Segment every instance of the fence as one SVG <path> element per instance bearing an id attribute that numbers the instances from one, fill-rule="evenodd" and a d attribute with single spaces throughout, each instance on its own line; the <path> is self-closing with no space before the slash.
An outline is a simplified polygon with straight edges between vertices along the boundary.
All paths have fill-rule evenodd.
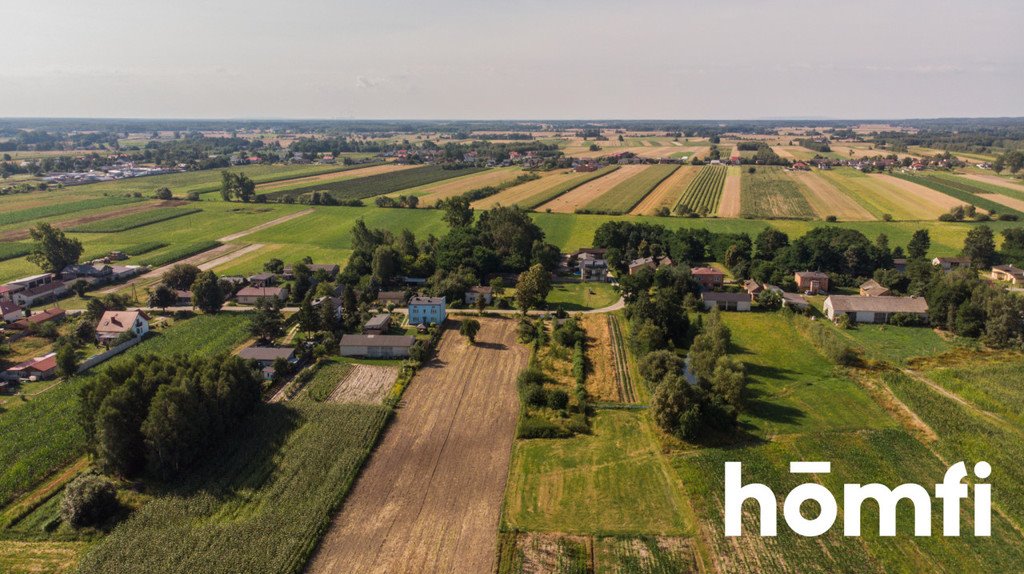
<path id="1" fill-rule="evenodd" d="M 77 373 L 81 373 L 107 360 L 112 357 L 117 355 L 142 341 L 142 337 L 136 337 L 111 348 L 104 352 L 90 357 L 83 361 L 77 368 Z"/>

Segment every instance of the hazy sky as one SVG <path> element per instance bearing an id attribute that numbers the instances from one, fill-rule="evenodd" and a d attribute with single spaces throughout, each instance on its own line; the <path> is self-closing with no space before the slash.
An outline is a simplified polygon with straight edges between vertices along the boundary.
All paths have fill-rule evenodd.
<path id="1" fill-rule="evenodd" d="M 476 119 L 535 118 L 776 118 L 783 117 L 888 118 L 956 116 L 1024 116 L 1024 1 L 863 0 L 856 2 L 796 0 L 659 1 L 655 0 L 532 0 L 306 1 L 1 0 L 0 5 L 0 116 L 251 118 L 445 118 Z"/>

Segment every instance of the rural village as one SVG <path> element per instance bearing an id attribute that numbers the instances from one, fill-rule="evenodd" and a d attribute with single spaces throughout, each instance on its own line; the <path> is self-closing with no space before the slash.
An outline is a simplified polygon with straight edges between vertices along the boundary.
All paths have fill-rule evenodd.
<path id="1" fill-rule="evenodd" d="M 1 120 L 0 145 L 0 572 L 399 572 L 578 573 L 998 571 L 1024 563 L 1024 464 L 1020 401 L 1024 394 L 1024 127 L 1018 120 L 860 122 L 488 122 L 352 123 L 55 120 L 39 123 Z M 937 470 L 965 456 L 992 462 L 1001 494 L 990 539 L 879 537 L 877 508 L 864 507 L 866 536 L 856 541 L 831 533 L 815 541 L 785 531 L 773 540 L 721 536 L 723 461 L 741 459 L 760 481 L 792 482 L 783 461 L 831 459 L 847 478 L 933 479 Z M 910 524 L 913 508 L 899 507 L 899 525 Z M 819 479 L 835 488 L 839 472 Z M 756 512 L 742 526 L 756 530 Z"/>

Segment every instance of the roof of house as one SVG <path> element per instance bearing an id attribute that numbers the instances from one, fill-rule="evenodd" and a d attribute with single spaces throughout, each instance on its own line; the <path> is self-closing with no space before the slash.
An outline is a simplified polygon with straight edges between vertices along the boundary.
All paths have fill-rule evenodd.
<path id="1" fill-rule="evenodd" d="M 446 302 L 445 297 L 434 297 L 414 296 L 409 301 L 409 305 L 445 305 Z"/>
<path id="2" fill-rule="evenodd" d="M 467 289 L 467 293 L 473 293 L 488 294 L 492 293 L 492 288 L 489 286 L 473 286 Z"/>
<path id="3" fill-rule="evenodd" d="M 257 274 L 251 275 L 249 278 L 250 281 L 258 281 L 270 279 L 276 277 L 275 273 L 267 272 L 263 272 Z"/>
<path id="4" fill-rule="evenodd" d="M 796 276 L 800 278 L 811 279 L 828 279 L 828 274 L 824 272 L 818 271 L 802 271 L 800 272 L 796 272 Z"/>
<path id="5" fill-rule="evenodd" d="M 19 306 L 12 302 L 4 300 L 0 300 L 0 315 L 6 315 L 12 312 L 21 310 Z"/>
<path id="6" fill-rule="evenodd" d="M 410 347 L 415 341 L 415 337 L 403 335 L 370 335 L 344 334 L 340 342 L 340 346 L 371 347 Z"/>
<path id="7" fill-rule="evenodd" d="M 784 292 L 782 296 L 784 302 L 791 305 L 802 306 L 808 305 L 807 300 L 800 294 Z"/>
<path id="8" fill-rule="evenodd" d="M 389 323 L 391 318 L 389 313 L 382 313 L 372 316 L 364 325 L 365 328 L 380 328 Z"/>
<path id="9" fill-rule="evenodd" d="M 62 317 L 66 314 L 63 309 L 55 308 L 51 308 L 42 311 L 36 312 L 29 316 L 20 319 L 15 322 L 15 324 L 26 326 L 33 324 L 38 324 Z"/>
<path id="10" fill-rule="evenodd" d="M 278 297 L 288 288 L 284 287 L 253 287 L 245 287 L 239 290 L 236 295 L 238 297 Z"/>
<path id="11" fill-rule="evenodd" d="M 406 293 L 403 291 L 379 291 L 377 298 L 379 300 L 404 300 L 406 297 Z"/>
<path id="12" fill-rule="evenodd" d="M 631 261 L 627 266 L 631 268 L 636 267 L 643 265 L 650 264 L 654 264 L 654 257 L 645 257 L 643 258 L 639 258 Z"/>
<path id="13" fill-rule="evenodd" d="M 267 361 L 273 361 L 279 358 L 287 360 L 294 356 L 295 349 L 290 347 L 260 347 L 253 346 L 242 349 L 238 354 L 239 357 L 246 360 Z"/>
<path id="14" fill-rule="evenodd" d="M 831 302 L 832 310 L 840 312 L 866 312 L 897 313 L 901 312 L 910 313 L 927 313 L 928 305 L 926 299 L 921 297 L 904 297 L 886 296 L 870 297 L 839 295 L 833 295 L 826 299 L 826 303 Z"/>
<path id="15" fill-rule="evenodd" d="M 755 280 L 751 279 L 747 279 L 743 281 L 743 287 L 748 293 L 763 290 L 763 286 Z"/>
<path id="16" fill-rule="evenodd" d="M 44 372 L 55 369 L 57 364 L 55 351 L 41 357 L 36 357 L 13 366 L 5 370 L 12 372 L 30 370 L 28 369 Z"/>
<path id="17" fill-rule="evenodd" d="M 700 294 L 703 301 L 722 302 L 750 302 L 751 298 L 749 294 L 745 293 L 721 292 L 704 292 Z"/>
<path id="18" fill-rule="evenodd" d="M 880 283 L 873 279 L 869 279 L 859 286 L 860 289 L 870 290 L 868 289 L 885 288 Z"/>
<path id="19" fill-rule="evenodd" d="M 690 270 L 692 275 L 701 276 L 724 276 L 724 272 L 721 271 L 712 267 L 694 267 Z"/>
<path id="20" fill-rule="evenodd" d="M 64 287 L 64 283 L 61 281 L 53 281 L 38 286 L 20 291 L 19 294 L 21 295 L 30 297 L 51 292 Z"/>
<path id="21" fill-rule="evenodd" d="M 148 317 L 143 311 L 106 311 L 102 316 L 96 328 L 97 333 L 123 333 L 131 330 L 139 317 L 148 321 Z"/>
<path id="22" fill-rule="evenodd" d="M 969 264 L 971 263 L 971 259 L 967 257 L 935 257 L 932 262 L 946 263 L 944 262 L 952 263 Z"/>
<path id="23" fill-rule="evenodd" d="M 1018 276 L 1024 276 L 1024 269 L 1018 268 L 1011 264 L 1001 265 L 993 266 L 992 269 L 994 271 L 999 271 L 1007 273 L 1011 275 Z"/>

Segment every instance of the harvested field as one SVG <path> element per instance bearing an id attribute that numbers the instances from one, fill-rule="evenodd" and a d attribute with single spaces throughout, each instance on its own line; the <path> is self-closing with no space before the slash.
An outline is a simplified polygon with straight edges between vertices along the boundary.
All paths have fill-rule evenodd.
<path id="1" fill-rule="evenodd" d="M 387 393 L 394 384 L 398 375 L 398 368 L 394 367 L 354 364 L 347 375 L 338 385 L 328 398 L 328 402 L 343 403 L 362 403 L 381 404 Z"/>
<path id="2" fill-rule="evenodd" d="M 474 202 L 470 205 L 475 209 L 489 209 L 499 204 L 504 205 L 527 205 L 532 204 L 533 198 L 543 194 L 548 190 L 566 183 L 581 175 L 570 170 L 555 170 L 539 173 L 541 178 L 510 188 L 492 196 Z"/>
<path id="3" fill-rule="evenodd" d="M 608 192 L 613 188 L 644 171 L 649 166 L 643 165 L 625 165 L 609 174 L 586 183 L 538 207 L 537 210 L 544 211 L 548 210 L 558 213 L 573 213 Z"/>
<path id="4" fill-rule="evenodd" d="M 74 571 L 80 555 L 87 549 L 87 542 L 40 542 L 0 541 L 0 572 L 12 574 L 27 573 L 40 573 L 61 574 Z"/>
<path id="5" fill-rule="evenodd" d="M 649 165 L 638 174 L 615 186 L 599 197 L 584 206 L 586 210 L 597 213 L 618 214 L 627 213 L 639 203 L 656 187 L 676 170 L 679 166 L 670 164 Z"/>
<path id="6" fill-rule="evenodd" d="M 794 160 L 798 159 L 792 152 L 788 146 L 773 146 L 771 149 L 782 159 Z"/>
<path id="7" fill-rule="evenodd" d="M 979 174 L 972 174 L 962 173 L 964 174 L 957 174 L 967 179 L 994 185 L 1019 192 L 1024 193 L 1024 183 L 1015 183 L 998 176 Z"/>
<path id="8" fill-rule="evenodd" d="M 731 166 L 727 168 L 726 177 L 718 207 L 718 216 L 734 218 L 740 216 L 741 206 L 741 178 L 739 166 Z"/>
<path id="9" fill-rule="evenodd" d="M 526 172 L 518 168 L 500 168 L 489 171 L 456 178 L 406 190 L 391 196 L 406 195 L 414 195 L 420 198 L 419 206 L 426 207 L 432 206 L 438 201 L 460 195 L 469 191 L 491 186 L 497 186 L 513 180 Z"/>
<path id="10" fill-rule="evenodd" d="M 666 208 L 671 211 L 690 182 L 701 169 L 696 166 L 681 166 L 671 175 L 663 181 L 635 207 L 630 211 L 630 215 L 652 215 L 662 208 Z"/>
<path id="11" fill-rule="evenodd" d="M 411 164 L 404 165 L 398 164 L 383 164 L 332 172 L 310 176 L 301 177 L 270 182 L 257 185 L 256 189 L 257 193 L 267 192 L 321 183 L 338 181 L 392 172 L 417 167 Z"/>
<path id="12" fill-rule="evenodd" d="M 885 174 L 869 174 L 870 178 L 882 181 L 888 186 L 897 190 L 912 205 L 918 206 L 918 212 L 935 213 L 935 217 L 942 213 L 948 212 L 951 208 L 962 205 L 964 202 L 950 196 L 916 183 Z"/>
<path id="13" fill-rule="evenodd" d="M 595 399 L 599 401 L 621 401 L 622 397 L 616 381 L 615 364 L 608 316 L 603 314 L 583 315 L 582 325 L 588 337 L 586 353 L 590 369 L 586 379 L 586 390 Z"/>
<path id="14" fill-rule="evenodd" d="M 1009 197 L 999 194 L 977 194 L 977 197 L 991 201 L 1018 211 L 1024 212 L 1024 200 Z"/>
<path id="15" fill-rule="evenodd" d="M 802 185 L 802 190 L 806 191 L 805 197 L 816 214 L 823 219 L 832 214 L 842 221 L 863 221 L 876 219 L 870 212 L 830 183 L 815 173 L 804 171 L 793 171 L 788 174 Z"/>
<path id="16" fill-rule="evenodd" d="M 514 320 L 482 319 L 476 346 L 469 346 L 455 330 L 445 331 L 436 358 L 420 370 L 410 385 L 390 427 L 308 565 L 308 572 L 414 573 L 425 572 L 493 572 L 496 564 L 497 528 L 518 412 L 515 376 L 527 364 L 528 351 L 516 343 L 516 324 Z"/>

